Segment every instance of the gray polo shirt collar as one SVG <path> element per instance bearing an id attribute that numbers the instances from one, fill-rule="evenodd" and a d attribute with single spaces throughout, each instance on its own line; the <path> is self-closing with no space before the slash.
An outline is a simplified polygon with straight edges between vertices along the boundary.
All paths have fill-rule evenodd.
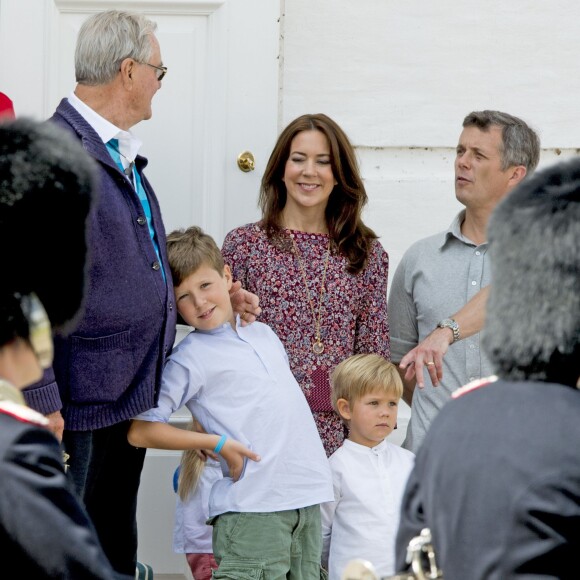
<path id="1" fill-rule="evenodd" d="M 465 210 L 461 210 L 456 216 L 444 234 L 443 239 L 439 247 L 442 251 L 444 248 L 453 237 L 463 243 L 476 247 L 478 245 L 461 233 L 461 226 L 465 218 Z M 481 246 L 487 245 L 487 242 L 482 242 Z"/>

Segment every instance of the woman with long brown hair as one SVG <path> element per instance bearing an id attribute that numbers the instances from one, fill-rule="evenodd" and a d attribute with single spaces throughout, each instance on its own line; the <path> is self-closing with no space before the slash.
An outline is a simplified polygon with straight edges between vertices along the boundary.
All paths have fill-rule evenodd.
<path id="1" fill-rule="evenodd" d="M 259 202 L 262 213 L 262 221 L 234 229 L 225 238 L 221 254 L 232 269 L 234 279 L 242 282 L 243 287 L 259 296 L 262 309 L 260 320 L 273 328 L 286 348 L 291 368 L 309 403 L 327 454 L 331 454 L 342 444 L 344 433 L 342 422 L 331 407 L 329 375 L 337 364 L 352 354 L 376 353 L 390 359 L 387 307 L 388 256 L 374 232 L 362 222 L 361 213 L 368 200 L 354 150 L 344 131 L 325 114 L 306 114 L 292 121 L 280 134 L 262 178 Z"/>

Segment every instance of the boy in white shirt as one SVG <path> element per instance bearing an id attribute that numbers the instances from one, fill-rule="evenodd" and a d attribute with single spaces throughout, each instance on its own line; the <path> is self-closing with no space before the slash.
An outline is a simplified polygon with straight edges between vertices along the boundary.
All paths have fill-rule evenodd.
<path id="1" fill-rule="evenodd" d="M 175 347 L 164 368 L 158 406 L 135 417 L 129 432 L 129 442 L 136 446 L 180 450 L 202 447 L 213 449 L 220 456 L 224 477 L 213 484 L 209 501 L 209 521 L 213 526 L 213 552 L 220 569 L 213 576 L 228 578 L 257 577 L 308 580 L 326 576 L 321 570 L 321 533 L 320 504 L 333 500 L 331 473 L 323 446 L 307 402 L 289 367 L 287 355 L 279 339 L 269 326 L 259 322 L 243 327 L 233 312 L 229 295 L 232 275 L 213 239 L 196 227 L 172 232 L 167 238 L 168 256 L 174 283 L 176 306 L 183 320 L 195 329 Z M 202 434 L 168 425 L 171 414 L 185 404 L 208 434 Z M 260 462 L 244 461 L 243 465 L 228 460 L 228 466 L 221 459 L 239 442 L 260 454 Z"/>
<path id="2" fill-rule="evenodd" d="M 328 570 L 330 580 L 339 580 L 348 562 L 354 559 L 363 559 L 371 562 L 380 577 L 395 574 L 395 543 L 402 497 L 408 477 L 414 464 L 414 454 L 385 440 L 396 426 L 399 402 L 404 388 L 396 367 L 381 356 L 374 354 L 357 354 L 346 359 L 335 368 L 331 377 L 333 407 L 349 428 L 349 437 L 329 459 L 333 477 L 334 501 L 322 505 L 323 555 L 322 563 Z"/>

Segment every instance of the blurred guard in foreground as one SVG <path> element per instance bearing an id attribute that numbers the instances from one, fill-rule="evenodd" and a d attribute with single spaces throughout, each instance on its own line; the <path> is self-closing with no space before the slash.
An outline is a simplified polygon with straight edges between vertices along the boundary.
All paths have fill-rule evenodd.
<path id="1" fill-rule="evenodd" d="M 403 569 L 408 542 L 425 527 L 430 528 L 437 561 L 446 579 L 503 580 L 514 578 L 578 578 L 580 545 L 580 393 L 578 389 L 580 373 L 580 160 L 576 159 L 544 170 L 518 186 L 497 207 L 490 220 L 489 235 L 493 281 L 482 342 L 497 375 L 459 388 L 435 419 L 420 450 L 405 493 L 397 542 L 397 568 Z"/>
<path id="2" fill-rule="evenodd" d="M 0 544 L 2 548 L 1 577 L 6 578 L 23 578 L 102 579 L 129 578 L 115 574 L 102 549 L 92 525 L 69 484 L 63 463 L 63 454 L 58 441 L 46 427 L 47 419 L 25 405 L 20 389 L 42 377 L 42 370 L 52 363 L 52 327 L 58 334 L 71 330 L 82 306 L 86 253 L 85 224 L 93 199 L 93 164 L 81 147 L 56 127 L 23 119 L 0 124 L 0 251 L 3 270 L 0 279 Z"/>

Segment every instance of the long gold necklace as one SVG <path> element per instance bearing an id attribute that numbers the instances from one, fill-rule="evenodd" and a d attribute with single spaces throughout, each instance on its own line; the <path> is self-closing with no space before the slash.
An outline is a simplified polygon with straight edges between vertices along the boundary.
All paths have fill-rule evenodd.
<path id="1" fill-rule="evenodd" d="M 320 328 L 320 324 L 324 293 L 325 289 L 325 282 L 330 253 L 330 237 L 329 237 L 327 250 L 318 303 L 318 313 L 316 313 L 311 295 L 308 286 L 305 271 L 300 252 L 293 236 L 291 236 L 293 247 L 293 252 L 297 259 L 301 272 L 312 314 L 315 326 L 315 339 L 313 343 L 312 348 L 315 354 L 319 355 L 324 352 L 324 345 L 321 339 Z"/>

